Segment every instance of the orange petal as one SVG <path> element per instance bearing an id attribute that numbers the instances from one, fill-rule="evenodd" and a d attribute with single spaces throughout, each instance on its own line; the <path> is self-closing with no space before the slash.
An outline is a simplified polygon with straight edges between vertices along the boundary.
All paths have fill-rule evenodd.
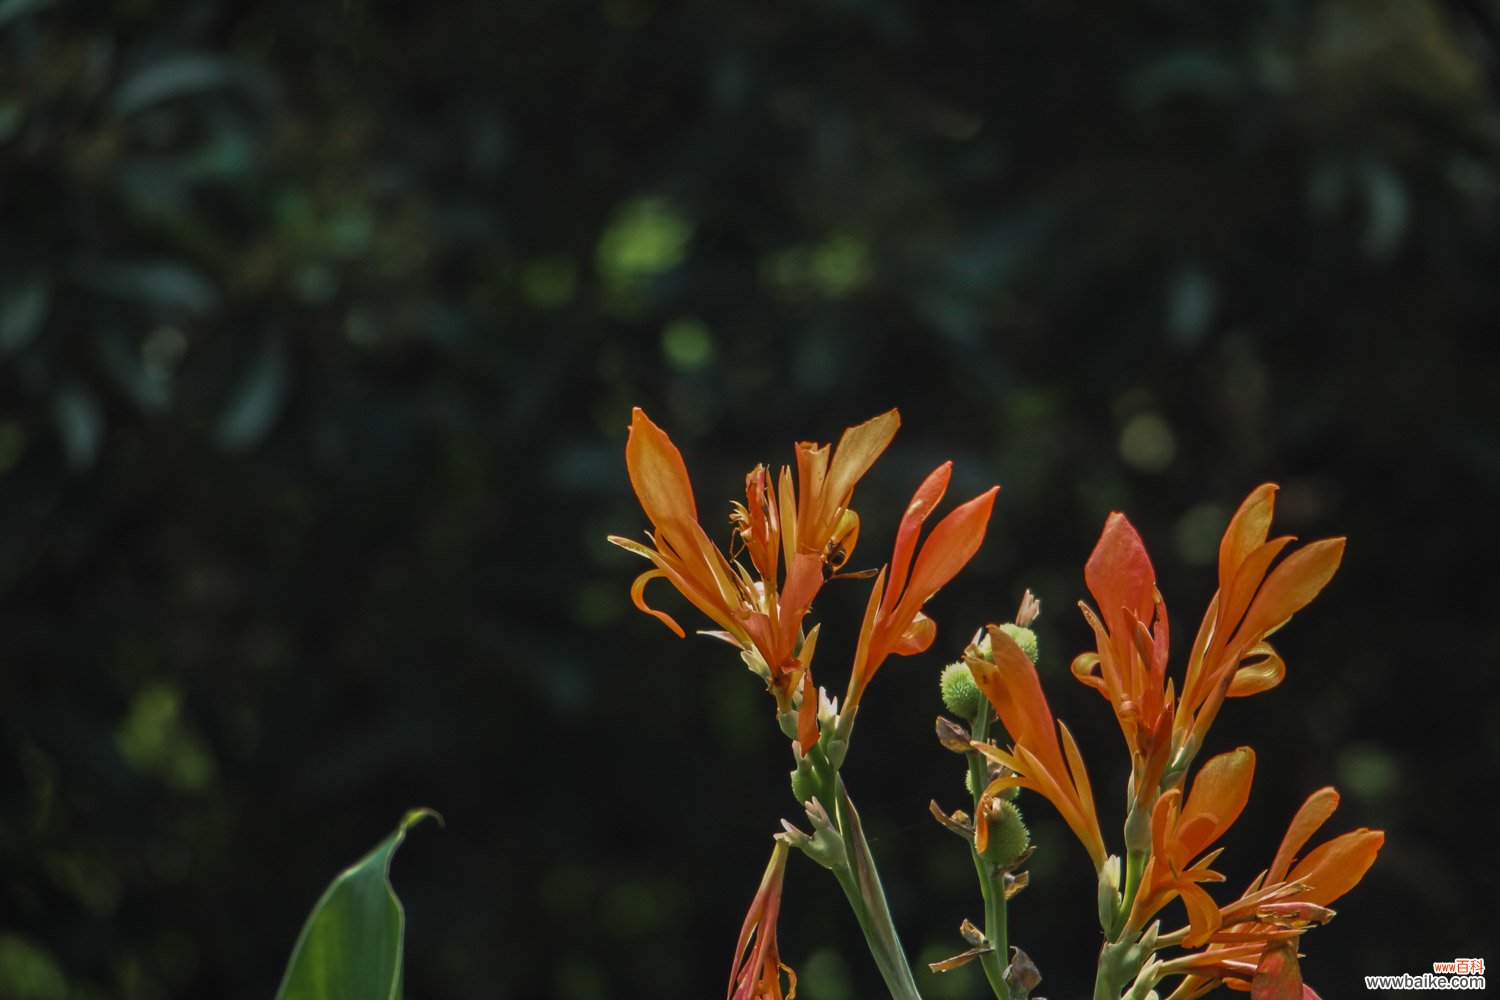
<path id="1" fill-rule="evenodd" d="M 952 462 L 945 462 L 930 473 L 918 488 L 904 513 L 899 526 L 890 564 L 891 572 L 888 603 L 893 606 L 901 593 L 909 571 L 921 526 L 936 507 L 946 490 L 951 474 Z"/>
<path id="2" fill-rule="evenodd" d="M 1246 555 L 1226 589 L 1219 592 L 1219 619 L 1215 626 L 1220 648 L 1230 641 L 1266 578 L 1266 574 L 1278 554 L 1296 539 L 1291 536 L 1283 536 L 1267 542 Z"/>
<path id="3" fill-rule="evenodd" d="M 1015 742 L 1026 745 L 1035 751 L 1050 744 L 1055 747 L 1054 721 L 1034 665 L 1009 635 L 993 626 L 989 631 L 993 663 L 978 657 L 965 657 L 977 685 L 994 707 L 1007 731 Z"/>
<path id="4" fill-rule="evenodd" d="M 1209 758 L 1197 772 L 1177 826 L 1175 838 L 1185 851 L 1184 860 L 1194 858 L 1220 838 L 1239 816 L 1248 800 L 1255 764 L 1255 753 L 1249 746 Z"/>
<path id="5" fill-rule="evenodd" d="M 974 555 L 982 541 L 999 487 L 995 486 L 953 510 L 936 526 L 923 544 L 896 615 L 898 619 L 915 614 L 925 602 L 960 571 Z"/>
<path id="6" fill-rule="evenodd" d="M 826 476 L 824 488 L 833 505 L 828 512 L 845 505 L 856 483 L 868 470 L 892 440 L 900 425 L 899 411 L 892 409 L 845 431 L 839 441 Z"/>
<path id="7" fill-rule="evenodd" d="M 1085 565 L 1085 580 L 1112 632 L 1123 625 L 1122 609 L 1132 612 L 1143 621 L 1149 621 L 1154 605 L 1155 579 L 1153 567 L 1139 534 L 1124 514 L 1114 511 L 1107 518 L 1099 540 Z"/>
<path id="8" fill-rule="evenodd" d="M 1247 496 L 1231 519 L 1222 538 L 1219 553 L 1219 588 L 1221 593 L 1227 592 L 1232 581 L 1247 556 L 1266 541 L 1272 520 L 1277 484 L 1265 483 L 1255 489 Z"/>
<path id="9" fill-rule="evenodd" d="M 1275 687 L 1284 679 L 1286 670 L 1284 660 L 1268 643 L 1261 643 L 1249 649 L 1236 669 L 1226 693 L 1226 697 L 1242 697 L 1260 693 Z"/>
<path id="10" fill-rule="evenodd" d="M 1106 859 L 1106 851 L 1099 825 L 1089 778 L 1075 740 L 1067 726 L 1061 722 L 1057 723 L 1081 814 L 1086 826 L 1085 831 L 1076 831 L 1091 857 L 1097 870 L 1102 868 Z"/>
<path id="11" fill-rule="evenodd" d="M 1323 825 L 1336 809 L 1340 801 L 1339 793 L 1333 786 L 1326 786 L 1311 794 L 1295 814 L 1276 853 L 1267 875 L 1267 884 L 1274 884 L 1285 880 L 1286 874 L 1297 854 L 1316 831 Z"/>
<path id="12" fill-rule="evenodd" d="M 669 627 L 680 638 L 686 637 L 684 629 L 667 613 L 650 607 L 644 599 L 644 589 L 647 583 L 654 579 L 661 578 L 667 578 L 668 574 L 664 570 L 654 569 L 643 573 L 636 578 L 630 589 L 630 595 L 636 607 L 640 610 L 656 617 Z"/>
<path id="13" fill-rule="evenodd" d="M 1195 884 L 1183 883 L 1178 886 L 1181 898 L 1187 911 L 1189 920 L 1190 932 L 1183 942 L 1186 948 L 1195 948 L 1206 944 L 1214 932 L 1220 927 L 1222 920 L 1219 908 L 1207 892 Z"/>
<path id="14" fill-rule="evenodd" d="M 817 721 L 819 701 L 818 694 L 808 670 L 803 672 L 802 687 L 802 702 L 798 717 L 798 741 L 802 755 L 808 754 L 819 739 L 819 730 Z"/>
<path id="15" fill-rule="evenodd" d="M 1096 653 L 1082 653 L 1075 657 L 1070 666 L 1070 671 L 1077 680 L 1098 690 L 1108 698 L 1105 682 L 1101 674 L 1101 657 Z"/>
<path id="16" fill-rule="evenodd" d="M 858 702 L 864 688 L 879 666 L 881 657 L 877 657 L 874 647 L 874 632 L 885 585 L 887 569 L 883 567 L 877 576 L 870 594 L 858 638 L 853 667 L 845 700 L 846 709 L 852 709 Z"/>
<path id="17" fill-rule="evenodd" d="M 778 917 L 788 851 L 787 843 L 776 841 L 763 878 L 744 921 L 738 938 L 726 996 L 734 995 L 737 978 L 747 978 L 740 971 L 748 972 L 764 964 L 764 959 L 776 949 L 776 922 Z M 756 939 L 753 951 L 745 955 L 753 935 Z"/>
<path id="18" fill-rule="evenodd" d="M 1239 634 L 1255 641 L 1276 628 L 1309 603 L 1331 579 L 1340 564 L 1345 545 L 1345 538 L 1333 538 L 1313 542 L 1292 553 L 1271 572 L 1247 613 Z"/>
<path id="19" fill-rule="evenodd" d="M 697 521 L 695 502 L 685 464 L 680 453 L 665 432 L 650 420 L 641 408 L 635 407 L 632 413 L 632 421 L 626 447 L 627 467 L 632 484 L 646 514 L 656 527 Z"/>
<path id="20" fill-rule="evenodd" d="M 890 651 L 893 655 L 908 656 L 918 654 L 927 650 L 935 639 L 937 629 L 934 621 L 926 615 L 919 612 L 903 633 L 897 638 Z"/>
<path id="21" fill-rule="evenodd" d="M 1287 881 L 1304 883 L 1311 888 L 1299 898 L 1327 906 L 1354 887 L 1372 865 L 1384 841 L 1384 832 L 1361 829 L 1340 836 L 1317 847 L 1292 868 Z"/>

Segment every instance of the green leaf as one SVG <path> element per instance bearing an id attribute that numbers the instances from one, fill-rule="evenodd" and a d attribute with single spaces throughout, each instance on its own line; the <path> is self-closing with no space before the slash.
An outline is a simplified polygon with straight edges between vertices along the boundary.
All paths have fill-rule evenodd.
<path id="1" fill-rule="evenodd" d="M 404 911 L 388 880 L 391 860 L 409 828 L 429 816 L 441 820 L 440 815 L 429 809 L 416 809 L 407 813 L 396 830 L 359 862 L 339 875 L 324 893 L 302 930 L 275 1000 L 400 1000 L 403 970 Z"/>

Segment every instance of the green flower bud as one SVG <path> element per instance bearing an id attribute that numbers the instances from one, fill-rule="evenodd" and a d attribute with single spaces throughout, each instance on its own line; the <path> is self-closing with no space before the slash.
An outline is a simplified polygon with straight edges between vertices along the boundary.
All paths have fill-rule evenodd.
<path id="1" fill-rule="evenodd" d="M 941 674 L 940 685 L 943 702 L 950 712 L 963 719 L 970 721 L 975 719 L 986 702 L 966 664 L 960 661 L 948 665 Z"/>
<path id="2" fill-rule="evenodd" d="M 1010 800 L 996 799 L 991 803 L 988 818 L 988 843 L 984 856 L 990 862 L 1001 865 L 1014 861 L 1030 845 L 1029 832 L 1017 807 Z"/>
<path id="3" fill-rule="evenodd" d="M 1038 661 L 1038 641 L 1036 635 L 1031 629 L 1009 623 L 998 625 L 1000 630 L 1007 634 L 1021 649 L 1034 664 Z"/>

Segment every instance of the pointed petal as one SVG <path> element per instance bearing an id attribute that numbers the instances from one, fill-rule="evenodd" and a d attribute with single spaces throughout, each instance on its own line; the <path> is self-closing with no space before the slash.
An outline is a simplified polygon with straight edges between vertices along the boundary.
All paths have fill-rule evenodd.
<path id="1" fill-rule="evenodd" d="M 924 603 L 955 576 L 975 554 L 982 541 L 999 487 L 996 486 L 954 509 L 936 526 L 923 544 L 895 617 L 899 620 L 914 616 Z"/>
<path id="2" fill-rule="evenodd" d="M 951 475 L 952 462 L 945 462 L 930 473 L 918 488 L 904 513 L 899 526 L 890 564 L 891 574 L 888 592 L 891 596 L 889 604 L 893 606 L 904 587 L 921 526 L 936 507 L 946 491 Z"/>
<path id="3" fill-rule="evenodd" d="M 1315 832 L 1323 825 L 1336 809 L 1340 801 L 1339 793 L 1333 786 L 1326 786 L 1311 794 L 1293 817 L 1268 871 L 1267 884 L 1274 884 L 1285 880 L 1285 876 L 1298 853 Z"/>
<path id="4" fill-rule="evenodd" d="M 1266 575 L 1277 555 L 1296 539 L 1291 536 L 1283 536 L 1267 542 L 1248 554 L 1242 562 L 1226 589 L 1219 592 L 1220 617 L 1216 627 L 1220 643 L 1227 643 L 1244 617 L 1265 580 Z"/>
<path id="5" fill-rule="evenodd" d="M 1271 572 L 1247 613 L 1238 634 L 1254 642 L 1282 624 L 1311 601 L 1331 579 L 1340 564 L 1345 546 L 1345 538 L 1331 538 L 1310 543 L 1289 555 Z"/>
<path id="6" fill-rule="evenodd" d="M 858 638 L 855 656 L 845 700 L 846 707 L 852 709 L 857 703 L 866 684 L 880 664 L 873 647 L 876 621 L 885 587 L 887 569 L 883 567 L 872 586 Z"/>
<path id="7" fill-rule="evenodd" d="M 1089 778 L 1076 742 L 1067 726 L 1059 720 L 1058 727 L 1077 799 L 1085 826 L 1085 832 L 1079 832 L 1079 836 L 1094 863 L 1096 871 L 1102 868 L 1106 859 L 1106 851 L 1100 830 Z"/>
<path id="8" fill-rule="evenodd" d="M 1055 745 L 1053 716 L 1042 689 L 1035 667 L 1010 637 L 1000 629 L 992 627 L 989 631 L 993 663 L 978 657 L 964 657 L 977 685 L 992 704 L 1006 730 L 1017 744 L 1024 744 L 1036 750 L 1049 744 Z M 1055 762 L 1061 764 L 1060 756 Z"/>
<path id="9" fill-rule="evenodd" d="M 1219 839 L 1238 817 L 1247 803 L 1254 771 L 1255 757 L 1254 750 L 1247 746 L 1211 758 L 1197 771 L 1177 825 L 1176 840 L 1185 850 L 1184 859 L 1194 858 Z"/>
<path id="10" fill-rule="evenodd" d="M 1265 483 L 1255 489 L 1247 496 L 1231 519 L 1222 538 L 1219 553 L 1219 590 L 1227 593 L 1230 584 L 1247 556 L 1266 541 L 1273 515 L 1277 484 Z"/>
<path id="11" fill-rule="evenodd" d="M 681 454 L 664 431 L 650 420 L 641 408 L 635 407 L 632 413 L 632 421 L 626 447 L 627 468 L 634 489 L 648 518 L 658 527 L 697 521 L 697 515 L 692 489 Z"/>
<path id="12" fill-rule="evenodd" d="M 838 499 L 837 506 L 843 506 L 857 481 L 865 474 L 890 443 L 900 426 L 899 411 L 893 409 L 846 430 L 840 439 L 827 475 L 826 488 L 829 494 Z"/>
<path id="13" fill-rule="evenodd" d="M 1301 898 L 1323 905 L 1328 905 L 1346 893 L 1357 884 L 1372 865 L 1384 841 L 1384 832 L 1361 829 L 1340 836 L 1317 847 L 1292 868 L 1287 881 L 1303 883 L 1311 887 Z"/>
<path id="14" fill-rule="evenodd" d="M 1099 540 L 1085 565 L 1085 580 L 1112 632 L 1125 620 L 1121 614 L 1123 608 L 1143 620 L 1149 620 L 1154 604 L 1155 581 L 1154 570 L 1139 534 L 1124 514 L 1114 511 L 1107 518 Z"/>
<path id="15" fill-rule="evenodd" d="M 798 717 L 798 741 L 801 753 L 805 756 L 818 741 L 820 735 L 817 721 L 818 709 L 818 696 L 809 671 L 804 671 L 802 682 L 802 702 Z"/>

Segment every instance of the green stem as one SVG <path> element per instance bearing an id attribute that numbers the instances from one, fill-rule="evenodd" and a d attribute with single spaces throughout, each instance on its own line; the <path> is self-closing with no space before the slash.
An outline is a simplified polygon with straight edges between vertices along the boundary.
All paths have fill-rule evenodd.
<path id="1" fill-rule="evenodd" d="M 971 851 L 984 903 L 984 932 L 993 950 L 980 958 L 981 966 L 997 1000 L 1010 1000 L 1009 991 L 1004 978 L 1008 949 L 1007 938 L 1007 919 L 1003 874 L 997 875 L 994 867 L 980 853 L 971 841 Z M 971 750 L 967 753 L 976 824 L 978 817 L 979 801 L 987 784 L 987 775 L 983 757 L 979 752 Z M 972 739 L 979 741 L 987 739 L 991 713 L 986 705 L 975 722 Z"/>
<path id="2" fill-rule="evenodd" d="M 848 855 L 848 865 L 835 868 L 835 873 L 848 897 L 878 968 L 894 1000 L 922 1000 L 893 923 L 877 871 L 856 811 L 841 779 L 835 774 L 837 821 Z"/>

